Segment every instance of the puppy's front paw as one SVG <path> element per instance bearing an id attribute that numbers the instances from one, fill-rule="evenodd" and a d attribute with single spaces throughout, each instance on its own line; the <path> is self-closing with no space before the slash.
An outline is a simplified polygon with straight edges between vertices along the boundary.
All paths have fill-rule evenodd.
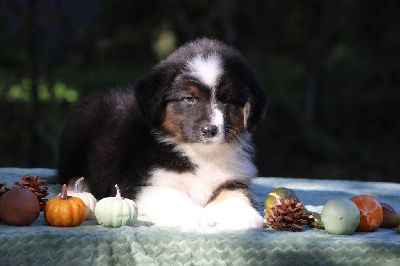
<path id="1" fill-rule="evenodd" d="M 195 204 L 186 195 L 179 191 L 171 188 L 155 187 L 148 187 L 143 190 L 136 201 L 139 209 L 139 214 L 147 217 L 158 225 L 169 226 L 196 227 L 200 225 L 204 210 L 202 207 Z"/>
<path id="2" fill-rule="evenodd" d="M 259 213 L 251 206 L 246 202 L 239 199 L 230 199 L 222 202 L 218 204 L 211 204 L 206 207 L 207 219 L 209 224 L 215 223 L 220 227 L 228 229 L 234 229 L 257 228 L 263 228 L 263 219 Z"/>

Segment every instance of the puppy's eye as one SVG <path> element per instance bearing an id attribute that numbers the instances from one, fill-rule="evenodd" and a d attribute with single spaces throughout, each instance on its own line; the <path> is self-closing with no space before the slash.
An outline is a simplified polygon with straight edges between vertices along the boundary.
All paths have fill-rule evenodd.
<path id="1" fill-rule="evenodd" d="M 234 98 L 230 95 L 227 94 L 223 95 L 219 98 L 219 100 L 220 102 L 224 104 L 229 104 L 237 106 L 242 107 L 246 104 L 244 102 L 244 98 L 242 99 Z"/>
<path id="2" fill-rule="evenodd" d="M 183 96 L 183 101 L 185 101 L 187 103 L 194 103 L 195 102 L 195 98 L 192 96 L 185 96 L 184 98 Z"/>
<path id="3" fill-rule="evenodd" d="M 229 103 L 230 102 L 230 98 L 229 95 L 225 94 L 226 95 L 222 95 L 219 99 L 220 102 L 223 103 Z"/>

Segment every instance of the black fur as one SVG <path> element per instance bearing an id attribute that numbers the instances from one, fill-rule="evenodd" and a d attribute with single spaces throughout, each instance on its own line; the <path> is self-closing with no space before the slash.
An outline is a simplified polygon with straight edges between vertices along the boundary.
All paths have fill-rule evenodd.
<path id="1" fill-rule="evenodd" d="M 133 91 L 128 88 L 128 90 L 118 90 L 105 94 L 90 97 L 78 105 L 64 125 L 59 137 L 58 156 L 58 177 L 60 182 L 65 183 L 72 177 L 84 176 L 90 187 L 92 192 L 98 199 L 115 194 L 114 184 L 118 183 L 124 196 L 132 198 L 141 186 L 145 184 L 145 179 L 152 168 L 159 167 L 178 172 L 191 171 L 195 168 L 187 159 L 174 151 L 172 145 L 158 143 L 150 132 L 150 128 L 148 122 L 142 118 L 136 104 Z"/>

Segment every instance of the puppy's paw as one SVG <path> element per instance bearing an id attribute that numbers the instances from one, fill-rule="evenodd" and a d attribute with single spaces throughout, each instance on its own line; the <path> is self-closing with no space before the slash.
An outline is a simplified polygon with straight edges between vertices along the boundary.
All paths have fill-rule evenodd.
<path id="1" fill-rule="evenodd" d="M 198 227 L 201 223 L 204 211 L 202 207 L 195 204 L 184 194 L 178 190 L 170 188 L 154 187 L 148 187 L 143 189 L 136 201 L 140 215 L 147 217 L 157 225 L 170 226 L 193 227 Z"/>
<path id="2" fill-rule="evenodd" d="M 261 228 L 263 228 L 263 219 L 259 213 L 251 206 L 246 202 L 240 199 L 233 198 L 224 201 L 217 204 L 213 204 L 208 205 L 205 209 L 208 217 L 208 224 L 217 224 L 219 227 L 229 229 Z"/>
<path id="3" fill-rule="evenodd" d="M 217 224 L 215 219 L 214 208 L 213 206 L 209 206 L 209 205 L 203 209 L 202 214 L 200 220 L 200 227 L 213 227 Z"/>

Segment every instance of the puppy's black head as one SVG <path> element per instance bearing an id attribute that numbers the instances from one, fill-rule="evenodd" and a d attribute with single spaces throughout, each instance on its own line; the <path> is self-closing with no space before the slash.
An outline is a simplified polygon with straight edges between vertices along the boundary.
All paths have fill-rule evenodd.
<path id="1" fill-rule="evenodd" d="M 244 58 L 235 50 L 215 40 L 200 39 L 182 46 L 174 52 L 165 60 L 156 65 L 152 72 L 140 80 L 135 87 L 136 99 L 143 116 L 162 135 L 175 141 L 190 143 L 221 143 L 235 141 L 244 132 L 251 131 L 264 115 L 266 110 L 266 94 L 260 85 L 255 73 L 249 66 Z"/>

